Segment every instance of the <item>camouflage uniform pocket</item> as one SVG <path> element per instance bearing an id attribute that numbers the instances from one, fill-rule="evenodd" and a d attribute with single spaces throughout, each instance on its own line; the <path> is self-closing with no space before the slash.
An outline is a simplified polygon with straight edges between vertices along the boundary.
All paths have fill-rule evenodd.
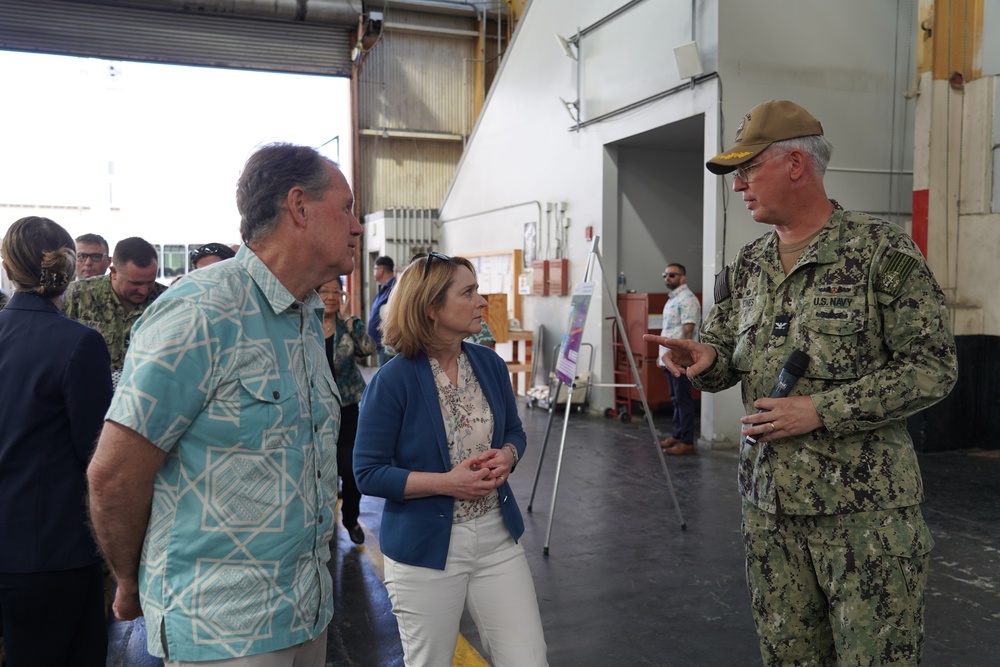
<path id="1" fill-rule="evenodd" d="M 905 589 L 905 594 L 922 593 L 926 583 L 927 571 L 927 556 L 935 544 L 918 508 L 905 508 L 899 511 L 901 516 L 887 519 L 886 524 L 876 529 L 885 555 L 887 568 L 898 567 Z"/>
<path id="2" fill-rule="evenodd" d="M 818 313 L 814 312 L 807 315 L 803 324 L 806 340 L 803 351 L 809 355 L 811 361 L 805 376 L 823 379 L 848 379 L 857 378 L 859 374 L 859 335 L 865 328 L 865 311 L 857 310 Z"/>

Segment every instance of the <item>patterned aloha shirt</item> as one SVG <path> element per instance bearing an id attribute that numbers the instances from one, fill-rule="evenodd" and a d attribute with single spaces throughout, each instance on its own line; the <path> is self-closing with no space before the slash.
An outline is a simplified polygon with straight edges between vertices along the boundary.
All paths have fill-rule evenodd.
<path id="1" fill-rule="evenodd" d="M 431 369 L 434 375 L 447 436 L 452 465 L 456 466 L 468 458 L 479 455 L 489 450 L 491 446 L 494 423 L 492 412 L 464 351 L 458 358 L 458 386 L 453 385 L 437 359 L 430 358 Z M 494 491 L 485 497 L 474 500 L 455 500 L 453 520 L 458 523 L 481 517 L 499 506 L 498 493 Z"/>
<path id="2" fill-rule="evenodd" d="M 149 653 L 176 661 L 204 662 L 275 651 L 309 641 L 321 633 L 333 616 L 332 580 L 328 568 L 337 494 L 336 444 L 340 423 L 337 390 L 323 350 L 320 297 L 311 291 L 304 302 L 296 300 L 250 249 L 243 245 L 235 259 L 194 271 L 149 307 L 135 329 L 122 377 L 107 418 L 134 430 L 170 454 L 157 474 L 139 572 L 140 599 L 146 620 Z"/>
<path id="3" fill-rule="evenodd" d="M 662 323 L 661 336 L 677 339 L 683 338 L 684 324 L 694 324 L 692 339 L 698 341 L 701 321 L 701 305 L 697 297 L 685 283 L 672 292 L 664 307 Z M 658 352 L 657 365 L 662 365 L 660 360 L 668 349 L 660 345 Z"/>

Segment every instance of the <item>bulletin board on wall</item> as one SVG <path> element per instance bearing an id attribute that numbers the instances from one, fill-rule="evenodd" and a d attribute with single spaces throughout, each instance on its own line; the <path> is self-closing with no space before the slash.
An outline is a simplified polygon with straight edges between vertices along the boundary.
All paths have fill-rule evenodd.
<path id="1" fill-rule="evenodd" d="M 523 324 L 522 315 L 522 298 L 518 291 L 518 282 L 522 269 L 522 249 L 514 249 L 513 250 L 474 254 L 459 254 L 471 261 L 476 270 L 480 293 L 485 295 L 494 294 L 505 294 L 509 316 L 516 319 Z"/>

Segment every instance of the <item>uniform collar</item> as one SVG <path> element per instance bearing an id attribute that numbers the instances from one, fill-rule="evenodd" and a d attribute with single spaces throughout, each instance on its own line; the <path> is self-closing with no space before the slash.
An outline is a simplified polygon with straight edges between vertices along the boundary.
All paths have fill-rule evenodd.
<path id="1" fill-rule="evenodd" d="M 819 234 L 803 251 L 796 264 L 831 264 L 838 261 L 843 243 L 842 228 L 845 212 L 839 209 L 835 209 Z M 750 244 L 745 255 L 746 259 L 762 266 L 777 283 L 784 278 L 777 250 L 778 236 L 773 229 Z"/>

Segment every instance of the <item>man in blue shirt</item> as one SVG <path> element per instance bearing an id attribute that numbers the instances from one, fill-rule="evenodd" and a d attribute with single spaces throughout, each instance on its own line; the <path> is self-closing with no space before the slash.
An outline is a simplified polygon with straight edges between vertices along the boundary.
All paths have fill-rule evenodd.
<path id="1" fill-rule="evenodd" d="M 153 304 L 136 326 L 121 380 L 88 473 L 93 530 L 119 584 L 112 609 L 123 621 L 145 614 L 150 653 L 164 658 L 168 666 L 209 661 L 214 665 L 324 665 L 327 626 L 333 615 L 332 583 L 328 568 L 337 494 L 336 444 L 340 418 L 337 389 L 324 355 L 321 316 L 323 305 L 314 287 L 351 271 L 362 228 L 352 212 L 354 196 L 339 167 L 311 148 L 273 143 L 252 154 L 239 180 L 237 195 L 244 245 L 234 259 L 193 272 Z"/>
<path id="2" fill-rule="evenodd" d="M 396 281 L 394 270 L 394 260 L 387 256 L 380 256 L 375 261 L 374 277 L 379 286 L 372 304 L 368 324 L 368 334 L 376 344 L 376 349 L 379 366 L 384 365 L 392 355 L 382 344 L 381 320 L 382 310 L 388 300 Z"/>

